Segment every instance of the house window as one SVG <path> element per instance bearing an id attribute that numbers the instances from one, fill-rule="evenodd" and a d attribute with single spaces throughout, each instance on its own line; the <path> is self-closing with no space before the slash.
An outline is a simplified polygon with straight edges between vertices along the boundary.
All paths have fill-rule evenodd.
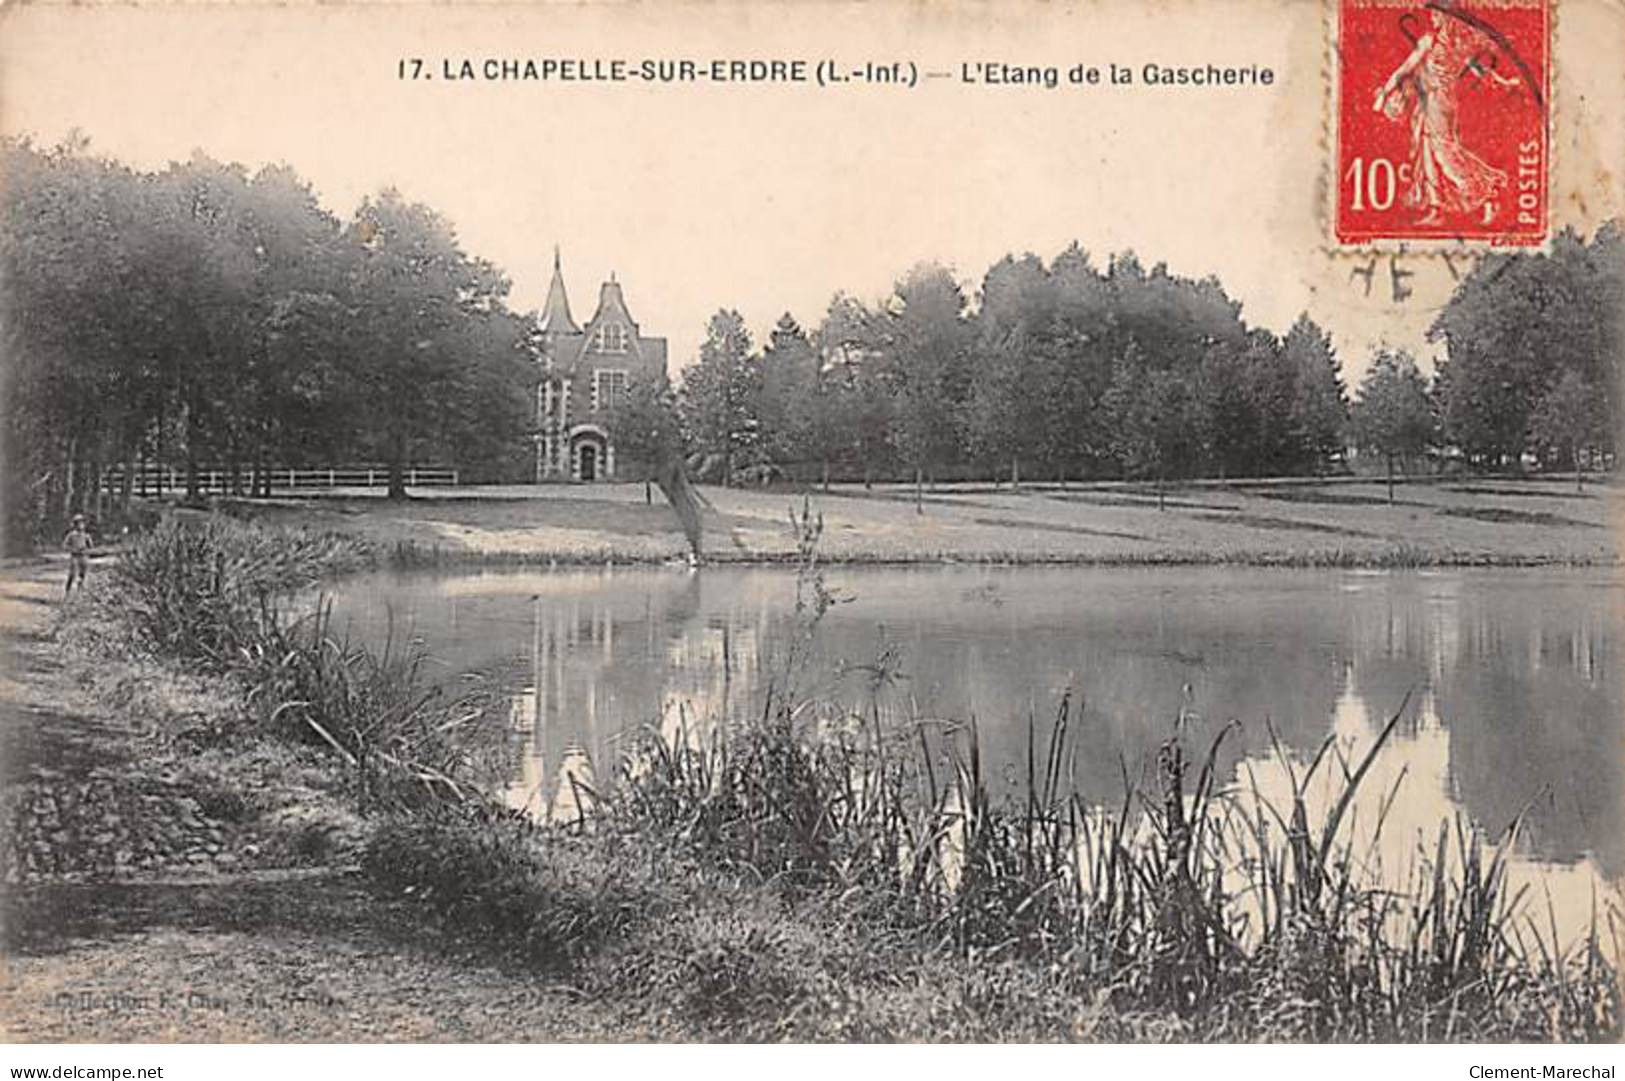
<path id="1" fill-rule="evenodd" d="M 595 371 L 593 394 L 594 408 L 600 410 L 612 410 L 625 405 L 629 397 L 628 382 L 628 374 L 625 370 L 613 369 L 600 369 Z"/>
<path id="2" fill-rule="evenodd" d="M 628 338 L 626 325 L 617 323 L 607 323 L 598 328 L 596 335 L 596 347 L 598 351 L 609 353 L 625 353 L 628 349 Z"/>

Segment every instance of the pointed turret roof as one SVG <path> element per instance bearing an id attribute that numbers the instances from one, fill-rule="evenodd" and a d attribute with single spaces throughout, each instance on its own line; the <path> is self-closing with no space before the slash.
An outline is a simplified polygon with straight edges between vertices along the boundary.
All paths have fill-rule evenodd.
<path id="1" fill-rule="evenodd" d="M 545 334 L 577 334 L 582 333 L 571 315 L 562 273 L 559 249 L 555 245 L 554 270 L 547 298 L 539 323 L 539 329 Z"/>

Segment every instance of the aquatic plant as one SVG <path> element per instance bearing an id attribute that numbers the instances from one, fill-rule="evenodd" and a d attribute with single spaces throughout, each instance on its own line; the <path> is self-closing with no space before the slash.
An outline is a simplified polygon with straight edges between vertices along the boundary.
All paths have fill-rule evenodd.
<path id="1" fill-rule="evenodd" d="M 506 743 L 493 738 L 504 703 L 493 684 L 471 676 L 453 694 L 425 671 L 430 659 L 420 643 L 398 641 L 392 631 L 375 651 L 336 633 L 330 605 L 318 598 L 303 617 L 290 616 L 294 595 L 338 573 L 365 565 L 372 553 L 352 538 L 302 529 L 269 528 L 215 515 L 168 519 L 130 546 L 117 566 L 113 596 L 132 638 L 150 650 L 238 678 L 257 735 L 321 745 L 344 761 L 361 809 L 484 799 L 482 785 L 504 776 Z"/>
<path id="2" fill-rule="evenodd" d="M 365 565 L 371 556 L 365 544 L 353 537 L 298 528 L 275 528 L 246 524 L 218 515 L 170 516 L 125 548 L 114 568 L 114 586 L 122 615 L 136 640 L 146 647 L 211 670 L 224 671 L 234 664 L 241 649 L 277 624 L 279 600 L 322 579 Z"/>
<path id="3" fill-rule="evenodd" d="M 1149 783 L 1124 784 L 1129 794 L 1113 809 L 1094 807 L 1070 783 L 1070 701 L 1063 699 L 1049 732 L 1029 727 L 1025 796 L 1009 805 L 990 796 L 974 725 L 929 739 L 921 726 L 913 755 L 867 724 L 834 731 L 825 725 L 751 721 L 702 741 L 673 741 L 651 728 L 599 804 L 604 827 L 618 834 L 666 838 L 694 858 L 803 897 L 836 898 L 865 925 L 906 930 L 922 944 L 980 965 L 1008 961 L 1067 976 L 1122 1011 L 1170 1011 L 1201 1032 L 1313 1039 L 1611 1038 L 1620 1031 L 1616 950 L 1606 953 L 1601 931 L 1618 923 L 1617 910 L 1600 912 L 1584 942 L 1567 944 L 1532 920 L 1523 895 L 1507 895 L 1510 835 L 1491 843 L 1462 821 L 1442 823 L 1435 851 L 1419 851 L 1403 889 L 1370 873 L 1343 825 L 1358 789 L 1403 712 L 1401 706 L 1358 762 L 1344 762 L 1330 739 L 1294 782 L 1290 805 L 1276 807 L 1253 786 L 1221 783 L 1217 766 L 1228 726 L 1203 749 L 1178 732 L 1161 744 Z M 1341 768 L 1340 790 L 1323 818 L 1314 821 L 1305 792 L 1317 770 Z"/>

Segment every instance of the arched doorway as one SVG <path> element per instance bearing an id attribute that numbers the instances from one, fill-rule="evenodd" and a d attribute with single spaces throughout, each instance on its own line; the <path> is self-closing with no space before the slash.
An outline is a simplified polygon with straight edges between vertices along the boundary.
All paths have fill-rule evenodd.
<path id="1" fill-rule="evenodd" d="M 568 434 L 569 457 L 568 462 L 568 475 L 575 481 L 588 483 L 612 480 L 615 472 L 615 456 L 606 430 L 596 424 L 581 424 L 572 428 Z"/>

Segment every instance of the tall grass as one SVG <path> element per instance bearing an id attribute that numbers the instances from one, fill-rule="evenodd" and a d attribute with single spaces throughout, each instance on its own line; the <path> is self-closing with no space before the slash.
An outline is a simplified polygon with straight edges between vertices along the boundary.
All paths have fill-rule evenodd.
<path id="1" fill-rule="evenodd" d="M 933 745 L 923 737 L 912 753 L 868 728 L 837 733 L 800 725 L 787 709 L 700 741 L 648 731 L 599 805 L 606 828 L 672 838 L 689 855 L 806 897 L 838 898 L 860 921 L 980 964 L 1008 961 L 1063 975 L 1127 1013 L 1172 1011 L 1195 1032 L 1228 1038 L 1372 1039 L 1609 1039 L 1620 1033 L 1616 971 L 1596 920 L 1585 941 L 1562 948 L 1554 926 L 1542 929 L 1506 883 L 1511 837 L 1492 845 L 1461 821 L 1442 823 L 1434 851 L 1418 851 L 1410 881 L 1397 887 L 1370 873 L 1341 828 L 1357 791 L 1395 722 L 1342 778 L 1342 790 L 1324 818 L 1312 818 L 1301 776 L 1288 807 L 1219 780 L 1217 762 L 1228 730 L 1200 749 L 1180 734 L 1161 744 L 1152 779 L 1109 810 L 1090 805 L 1070 783 L 1069 703 L 1063 702 L 1049 736 L 1030 731 L 1025 796 L 1011 803 L 991 797 L 973 726 Z M 1324 749 L 1311 773 L 1334 757 Z"/>
<path id="2" fill-rule="evenodd" d="M 330 604 L 322 600 L 314 612 L 290 623 L 274 619 L 242 652 L 241 673 L 248 685 L 247 699 L 268 735 L 318 744 L 338 755 L 352 779 L 360 811 L 412 809 L 438 803 L 482 805 L 487 789 L 501 783 L 511 768 L 512 746 L 500 721 L 507 713 L 507 698 L 489 681 L 475 679 L 453 694 L 426 672 L 429 657 L 419 642 L 398 643 L 392 633 L 377 651 L 352 642 L 335 632 Z"/>
<path id="3" fill-rule="evenodd" d="M 246 525 L 221 516 L 194 518 L 169 517 L 126 548 L 115 566 L 115 584 L 123 618 L 136 640 L 149 648 L 218 672 L 236 665 L 241 651 L 261 636 L 280 618 L 279 603 L 290 594 L 328 577 L 365 565 L 370 555 L 361 542 L 345 536 L 302 529 L 278 529 Z"/>
<path id="4" fill-rule="evenodd" d="M 267 528 L 213 516 L 199 519 L 170 518 L 129 546 L 118 566 L 114 599 L 133 639 L 147 648 L 241 681 L 252 731 L 243 735 L 314 744 L 334 753 L 350 778 L 361 811 L 420 808 L 431 803 L 483 802 L 484 788 L 505 776 L 509 747 L 497 722 L 507 704 L 492 685 L 476 680 L 452 694 L 427 669 L 429 659 L 420 642 L 398 642 L 392 633 L 378 650 L 351 641 L 335 629 L 330 605 L 318 598 L 306 616 L 291 616 L 295 596 L 335 574 L 366 565 L 372 553 L 351 538 L 301 529 Z"/>

